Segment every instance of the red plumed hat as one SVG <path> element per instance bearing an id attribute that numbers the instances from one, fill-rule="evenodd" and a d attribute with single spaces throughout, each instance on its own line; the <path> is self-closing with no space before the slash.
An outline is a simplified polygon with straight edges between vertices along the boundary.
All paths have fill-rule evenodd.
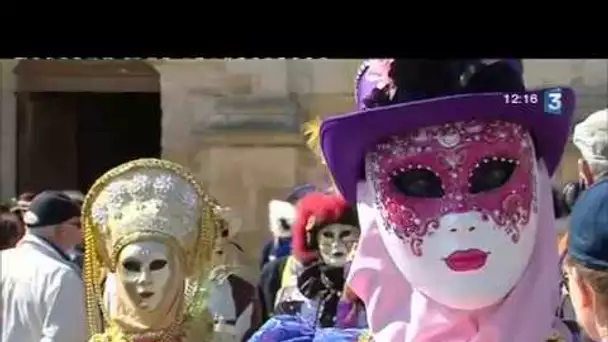
<path id="1" fill-rule="evenodd" d="M 330 224 L 346 224 L 358 227 L 358 220 L 355 208 L 350 206 L 342 196 L 338 194 L 330 194 L 319 192 L 312 192 L 305 195 L 298 203 L 296 207 L 296 217 L 294 226 L 292 228 L 292 253 L 301 263 L 306 264 L 313 262 L 318 259 L 318 247 L 316 244 L 316 234 L 321 228 Z"/>

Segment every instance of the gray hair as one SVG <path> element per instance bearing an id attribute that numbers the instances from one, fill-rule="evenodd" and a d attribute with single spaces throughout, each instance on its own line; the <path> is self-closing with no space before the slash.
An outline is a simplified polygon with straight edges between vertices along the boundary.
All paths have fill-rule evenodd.
<path id="1" fill-rule="evenodd" d="M 608 108 L 600 111 L 590 114 L 586 119 L 575 126 L 573 136 L 573 142 L 580 152 L 584 160 L 587 162 L 594 177 L 597 178 L 608 175 Z"/>

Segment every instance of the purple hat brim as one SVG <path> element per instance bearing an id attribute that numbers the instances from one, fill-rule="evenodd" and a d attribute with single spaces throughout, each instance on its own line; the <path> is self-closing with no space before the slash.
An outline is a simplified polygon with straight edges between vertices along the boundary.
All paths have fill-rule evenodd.
<path id="1" fill-rule="evenodd" d="M 465 121 L 493 121 L 497 120 L 516 123 L 529 130 L 534 139 L 537 155 L 544 160 L 550 175 L 554 173 L 560 161 L 568 139 L 572 114 L 575 106 L 575 94 L 571 88 L 559 87 L 562 93 L 562 114 L 545 113 L 544 92 L 557 87 L 526 91 L 526 95 L 536 95 L 538 100 L 536 104 L 526 103 L 513 104 L 505 102 L 505 93 L 475 94 L 459 95 L 405 103 L 359 111 L 326 119 L 322 124 L 320 135 L 322 152 L 337 187 L 346 200 L 352 204 L 356 203 L 356 183 L 364 178 L 364 158 L 369 149 L 391 136 L 412 132 L 420 128 Z"/>

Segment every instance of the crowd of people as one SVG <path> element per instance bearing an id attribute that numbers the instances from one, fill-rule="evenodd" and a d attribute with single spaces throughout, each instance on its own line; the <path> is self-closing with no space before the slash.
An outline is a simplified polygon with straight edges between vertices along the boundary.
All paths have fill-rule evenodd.
<path id="1" fill-rule="evenodd" d="M 269 229 L 273 237 L 260 251 L 261 268 L 247 269 L 246 253 L 234 238 L 244 223 L 234 211 L 216 201 L 184 167 L 160 159 L 138 159 L 113 168 L 97 180 L 85 196 L 75 191 L 51 191 L 23 195 L 1 211 L 2 342 L 267 342 L 362 342 L 477 342 L 608 341 L 608 109 L 592 114 L 574 128 L 573 141 L 581 153 L 578 179 L 561 187 L 551 182 L 569 138 L 575 104 L 575 92 L 565 86 L 532 90 L 525 87 L 522 61 L 515 59 L 427 60 L 384 59 L 365 61 L 356 76 L 355 112 L 310 122 L 305 129 L 308 145 L 328 171 L 332 184 L 324 189 L 305 184 L 268 204 Z"/>

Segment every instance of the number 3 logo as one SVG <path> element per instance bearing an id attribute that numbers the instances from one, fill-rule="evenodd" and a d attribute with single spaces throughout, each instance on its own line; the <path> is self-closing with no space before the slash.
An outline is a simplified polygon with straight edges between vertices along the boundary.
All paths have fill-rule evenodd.
<path id="1" fill-rule="evenodd" d="M 546 91 L 545 98 L 545 112 L 552 114 L 561 114 L 562 106 L 562 95 L 561 90 L 557 89 Z"/>

